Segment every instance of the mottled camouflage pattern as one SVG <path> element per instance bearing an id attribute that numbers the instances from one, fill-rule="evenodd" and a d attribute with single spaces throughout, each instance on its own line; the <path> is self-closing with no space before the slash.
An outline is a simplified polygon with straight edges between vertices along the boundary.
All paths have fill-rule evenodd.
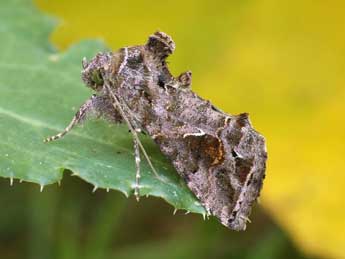
<path id="1" fill-rule="evenodd" d="M 172 54 L 175 48 L 175 44 L 169 36 L 161 32 L 157 32 L 150 36 L 148 41 L 145 45 L 123 48 L 115 53 L 100 53 L 90 61 L 83 60 L 83 67 L 82 78 L 86 84 L 97 92 L 96 98 L 98 105 L 92 108 L 103 107 L 103 113 L 108 117 L 113 117 L 115 121 L 121 122 L 121 117 L 115 105 L 111 106 L 113 99 L 109 92 L 109 88 L 119 102 L 128 120 L 133 128 L 147 133 L 159 146 L 163 154 L 170 159 L 179 175 L 184 179 L 188 186 L 201 202 L 209 214 L 216 216 L 225 226 L 235 230 L 244 230 L 253 204 L 259 196 L 265 174 L 266 152 L 264 138 L 252 128 L 247 114 L 231 115 L 225 113 L 216 108 L 208 101 L 201 98 L 190 89 L 191 79 L 191 72 L 186 72 L 175 78 L 170 74 L 165 60 L 168 55 Z"/>

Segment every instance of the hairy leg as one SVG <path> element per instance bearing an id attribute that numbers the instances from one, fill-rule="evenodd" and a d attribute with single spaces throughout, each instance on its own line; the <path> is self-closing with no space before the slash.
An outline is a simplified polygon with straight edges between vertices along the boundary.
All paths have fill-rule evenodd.
<path id="1" fill-rule="evenodd" d="M 130 132 L 131 132 L 136 146 L 137 144 L 139 148 L 139 152 L 141 150 L 142 153 L 149 165 L 156 178 L 162 181 L 164 180 L 159 176 L 150 159 L 138 136 L 137 131 L 133 125 L 131 121 L 135 120 L 134 119 L 129 112 L 127 112 L 129 109 L 125 102 L 113 93 L 110 87 L 106 82 L 104 85 L 109 94 L 112 98 L 112 104 L 115 109 L 118 110 L 123 119 L 126 123 L 129 128 Z"/>

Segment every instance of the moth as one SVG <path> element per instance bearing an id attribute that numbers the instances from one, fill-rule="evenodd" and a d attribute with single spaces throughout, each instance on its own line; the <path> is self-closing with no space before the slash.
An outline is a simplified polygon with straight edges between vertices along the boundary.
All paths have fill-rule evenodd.
<path id="1" fill-rule="evenodd" d="M 139 200 L 140 190 L 140 159 L 141 155 L 146 159 L 156 177 L 160 178 L 139 138 L 138 133 L 142 132 L 148 134 L 160 148 L 161 152 L 170 159 L 178 174 L 183 178 L 187 185 L 200 201 L 210 215 L 216 216 L 222 224 L 234 230 L 245 230 L 252 205 L 257 199 L 263 184 L 267 156 L 264 137 L 253 129 L 246 113 L 235 115 L 226 114 L 216 107 L 209 101 L 203 99 L 191 90 L 192 74 L 189 70 L 176 77 L 171 74 L 167 65 L 166 58 L 174 52 L 175 44 L 171 37 L 162 32 L 156 32 L 148 38 L 147 44 L 143 45 L 121 48 L 118 52 L 98 53 L 92 60 L 88 61 L 84 58 L 82 62 L 82 79 L 86 85 L 94 90 L 95 94 L 83 104 L 64 131 L 45 140 L 47 142 L 61 138 L 75 126 L 83 121 L 91 113 L 105 117 L 113 123 L 126 123 L 133 137 L 136 169 L 136 184 L 134 190 L 135 197 Z"/>

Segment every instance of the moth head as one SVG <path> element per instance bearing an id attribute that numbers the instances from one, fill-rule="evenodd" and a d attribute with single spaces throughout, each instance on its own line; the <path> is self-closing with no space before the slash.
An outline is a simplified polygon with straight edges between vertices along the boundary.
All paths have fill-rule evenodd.
<path id="1" fill-rule="evenodd" d="M 94 57 L 94 58 L 89 61 L 88 62 L 86 58 L 83 58 L 82 63 L 83 70 L 82 71 L 82 79 L 86 86 L 98 92 L 102 90 L 103 89 L 104 81 L 104 67 L 106 66 L 108 58 L 106 54 L 100 53 Z"/>

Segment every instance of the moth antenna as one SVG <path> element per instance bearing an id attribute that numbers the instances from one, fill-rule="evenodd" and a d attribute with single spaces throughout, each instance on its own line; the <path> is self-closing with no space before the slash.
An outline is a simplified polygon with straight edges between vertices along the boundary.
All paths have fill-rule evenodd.
<path id="1" fill-rule="evenodd" d="M 133 136 L 133 137 L 137 142 L 141 150 L 151 169 L 155 175 L 159 180 L 163 181 L 159 175 L 158 174 L 151 161 L 137 134 L 130 122 L 122 107 L 121 106 L 120 101 L 119 101 L 117 96 L 112 92 L 110 87 L 106 82 L 104 85 L 109 93 L 113 99 L 115 103 L 112 103 L 115 109 L 118 109 L 121 115 L 126 122 Z"/>

